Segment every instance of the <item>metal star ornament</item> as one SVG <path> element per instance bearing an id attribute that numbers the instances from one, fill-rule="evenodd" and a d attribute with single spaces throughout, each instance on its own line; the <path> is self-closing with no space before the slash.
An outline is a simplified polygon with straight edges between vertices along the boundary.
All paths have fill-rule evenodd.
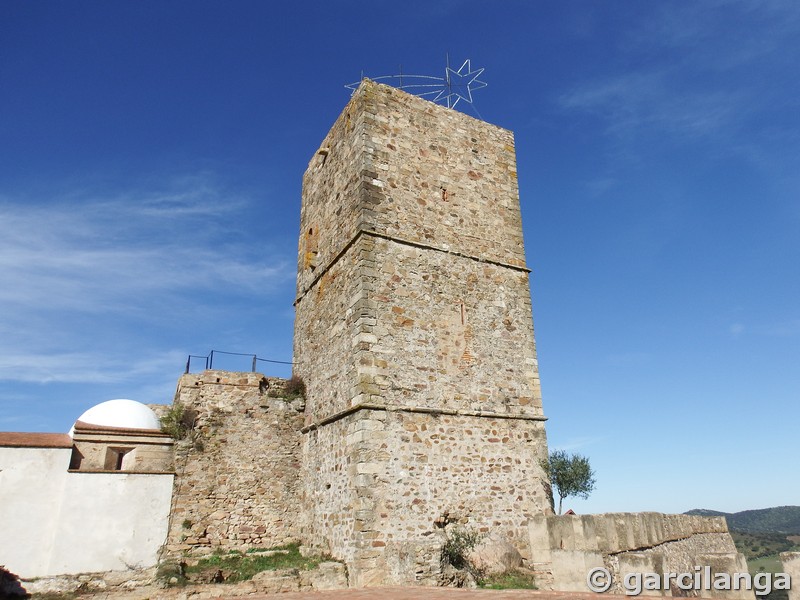
<path id="1" fill-rule="evenodd" d="M 445 77 L 438 77 L 427 75 L 415 75 L 404 73 L 400 70 L 400 74 L 375 77 L 369 78 L 374 81 L 388 84 L 422 97 L 428 96 L 432 101 L 440 103 L 450 108 L 454 108 L 462 100 L 471 106 L 472 110 L 481 118 L 473 102 L 472 91 L 487 87 L 487 83 L 478 79 L 483 72 L 484 68 L 472 70 L 470 59 L 466 59 L 457 71 L 450 67 L 448 56 L 445 72 Z M 360 84 L 361 80 L 344 86 L 354 93 Z"/>
<path id="2" fill-rule="evenodd" d="M 472 104 L 472 91 L 486 87 L 488 84 L 477 79 L 482 74 L 485 69 L 483 68 L 472 70 L 470 59 L 466 59 L 457 71 L 447 66 L 445 73 L 446 88 L 441 91 L 434 101 L 444 100 L 449 108 L 454 108 L 462 98 L 467 103 Z"/>

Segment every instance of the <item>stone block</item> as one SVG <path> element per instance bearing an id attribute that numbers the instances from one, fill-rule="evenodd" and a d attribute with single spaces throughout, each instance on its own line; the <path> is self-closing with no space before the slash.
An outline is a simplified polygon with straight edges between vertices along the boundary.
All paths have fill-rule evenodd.
<path id="1" fill-rule="evenodd" d="M 300 591 L 300 577 L 297 570 L 291 569 L 286 570 L 264 571 L 255 574 L 251 580 L 257 592 L 267 594 L 275 594 L 296 591 Z"/>
<path id="2" fill-rule="evenodd" d="M 559 591 L 588 592 L 586 578 L 591 569 L 604 566 L 603 555 L 598 552 L 552 549 L 551 554 L 552 560 L 551 565 L 553 580 L 553 589 Z"/>
<path id="3" fill-rule="evenodd" d="M 501 534 L 493 532 L 479 542 L 469 554 L 469 558 L 475 566 L 488 574 L 499 574 L 521 568 L 523 564 L 523 559 L 519 551 Z"/>
<path id="4" fill-rule="evenodd" d="M 344 589 L 348 587 L 347 573 L 345 565 L 339 562 L 327 561 L 320 563 L 316 568 L 308 571 L 302 571 L 299 576 L 301 588 L 309 587 L 314 590 L 321 590 Z"/>
<path id="5" fill-rule="evenodd" d="M 790 576 L 792 583 L 792 588 L 789 592 L 789 600 L 800 600 L 800 552 L 785 552 L 780 555 L 782 563 L 783 571 Z"/>

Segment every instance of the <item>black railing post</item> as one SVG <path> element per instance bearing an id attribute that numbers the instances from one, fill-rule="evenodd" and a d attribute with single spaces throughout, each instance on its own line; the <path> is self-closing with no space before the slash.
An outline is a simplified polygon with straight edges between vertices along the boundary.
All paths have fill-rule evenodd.
<path id="1" fill-rule="evenodd" d="M 252 364 L 252 372 L 255 373 L 256 371 L 256 366 L 257 356 L 255 355 L 253 355 Z"/>
<path id="2" fill-rule="evenodd" d="M 213 369 L 213 360 L 214 350 L 212 350 L 209 355 L 208 369 Z"/>
<path id="3" fill-rule="evenodd" d="M 191 356 L 190 354 L 187 359 L 185 374 L 187 374 L 190 372 L 190 368 Z"/>

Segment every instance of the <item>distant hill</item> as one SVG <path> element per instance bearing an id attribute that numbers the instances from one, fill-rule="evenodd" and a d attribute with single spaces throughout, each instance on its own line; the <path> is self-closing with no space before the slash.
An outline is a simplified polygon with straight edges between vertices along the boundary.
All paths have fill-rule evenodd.
<path id="1" fill-rule="evenodd" d="M 753 533 L 769 533 L 800 534 L 800 506 L 783 506 L 763 509 L 749 510 L 733 513 L 728 513 L 705 509 L 695 509 L 684 513 L 689 515 L 710 516 L 722 516 L 726 517 L 729 529 L 735 531 Z"/>

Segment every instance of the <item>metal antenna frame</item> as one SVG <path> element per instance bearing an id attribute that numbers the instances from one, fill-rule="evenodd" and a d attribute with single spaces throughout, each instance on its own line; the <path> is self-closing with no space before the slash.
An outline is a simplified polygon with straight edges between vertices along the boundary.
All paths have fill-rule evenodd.
<path id="1" fill-rule="evenodd" d="M 369 78 L 374 81 L 388 84 L 421 97 L 434 96 L 431 100 L 454 109 L 462 100 L 471 106 L 477 112 L 474 106 L 472 95 L 473 91 L 487 87 L 487 83 L 478 79 L 485 69 L 483 68 L 472 70 L 470 59 L 466 59 L 458 70 L 454 70 L 450 67 L 449 54 L 446 55 L 445 77 L 439 77 L 424 75 L 412 75 L 402 72 L 402 65 L 399 66 L 399 75 L 388 75 Z M 343 86 L 355 93 L 361 81 L 347 84 Z M 364 75 L 362 70 L 362 80 Z"/>

